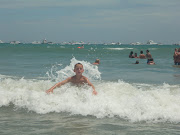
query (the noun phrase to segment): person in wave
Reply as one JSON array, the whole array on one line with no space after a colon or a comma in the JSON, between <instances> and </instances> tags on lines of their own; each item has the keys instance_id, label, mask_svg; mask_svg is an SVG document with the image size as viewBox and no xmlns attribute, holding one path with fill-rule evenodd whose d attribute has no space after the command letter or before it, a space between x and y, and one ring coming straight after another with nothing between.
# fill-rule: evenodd
<instances>
[{"instance_id":1,"label":"person in wave","mask_svg":"<svg viewBox=\"0 0 180 135\"><path fill-rule=\"evenodd\" d=\"M139 58L142 59L146 59L146 56L144 55L142 49L140 52Z\"/></svg>"},{"instance_id":2,"label":"person in wave","mask_svg":"<svg viewBox=\"0 0 180 135\"><path fill-rule=\"evenodd\" d=\"M99 65L100 63L100 59L96 59L94 63L92 64L95 65Z\"/></svg>"},{"instance_id":3,"label":"person in wave","mask_svg":"<svg viewBox=\"0 0 180 135\"><path fill-rule=\"evenodd\" d=\"M131 51L129 55L129 58L134 58L133 51Z\"/></svg>"},{"instance_id":4,"label":"person in wave","mask_svg":"<svg viewBox=\"0 0 180 135\"><path fill-rule=\"evenodd\" d=\"M83 65L80 63L76 63L78 64L75 64L74 68L74 72L77 74L74 76L70 77L63 81L56 84L52 87L46 91L46 93L50 93L51 91L53 94L53 90L57 87L59 87L69 82L71 82L71 83L79 85L80 84L85 84L85 83L92 87L93 89L93 94L96 95L97 95L97 93L94 86L93 85L88 79L88 78L82 75L82 74L84 71Z\"/></svg>"}]
</instances>

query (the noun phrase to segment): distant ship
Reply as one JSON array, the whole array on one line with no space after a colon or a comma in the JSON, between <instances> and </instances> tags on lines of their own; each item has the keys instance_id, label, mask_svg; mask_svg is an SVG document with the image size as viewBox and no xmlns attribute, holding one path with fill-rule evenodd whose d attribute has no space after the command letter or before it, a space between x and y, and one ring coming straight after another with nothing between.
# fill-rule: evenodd
<instances>
[{"instance_id":1,"label":"distant ship","mask_svg":"<svg viewBox=\"0 0 180 135\"><path fill-rule=\"evenodd\" d=\"M4 42L0 40L0 43L4 43Z\"/></svg>"},{"instance_id":2,"label":"distant ship","mask_svg":"<svg viewBox=\"0 0 180 135\"><path fill-rule=\"evenodd\" d=\"M42 42L42 44L47 44L47 40L45 38Z\"/></svg>"},{"instance_id":3,"label":"distant ship","mask_svg":"<svg viewBox=\"0 0 180 135\"><path fill-rule=\"evenodd\" d=\"M10 44L21 44L21 42L17 41L11 41Z\"/></svg>"},{"instance_id":4,"label":"distant ship","mask_svg":"<svg viewBox=\"0 0 180 135\"><path fill-rule=\"evenodd\" d=\"M41 44L41 42L39 41L33 41L32 44Z\"/></svg>"},{"instance_id":5,"label":"distant ship","mask_svg":"<svg viewBox=\"0 0 180 135\"><path fill-rule=\"evenodd\" d=\"M142 43L138 42L134 42L136 43L131 43L131 45L142 45Z\"/></svg>"},{"instance_id":6,"label":"distant ship","mask_svg":"<svg viewBox=\"0 0 180 135\"><path fill-rule=\"evenodd\" d=\"M42 44L55 44L52 42L47 42L47 40L45 38L42 42Z\"/></svg>"},{"instance_id":7,"label":"distant ship","mask_svg":"<svg viewBox=\"0 0 180 135\"><path fill-rule=\"evenodd\" d=\"M156 43L152 40L148 40L147 43L147 45L158 45L158 43Z\"/></svg>"},{"instance_id":8,"label":"distant ship","mask_svg":"<svg viewBox=\"0 0 180 135\"><path fill-rule=\"evenodd\" d=\"M116 42L113 42L109 43L103 43L103 45L121 45L121 43L120 42L114 43Z\"/></svg>"}]
</instances>

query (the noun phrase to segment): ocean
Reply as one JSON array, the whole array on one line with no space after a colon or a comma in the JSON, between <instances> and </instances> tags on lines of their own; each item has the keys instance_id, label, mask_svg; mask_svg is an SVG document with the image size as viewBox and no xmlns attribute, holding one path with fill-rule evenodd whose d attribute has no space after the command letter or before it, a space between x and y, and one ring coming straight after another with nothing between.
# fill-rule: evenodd
<instances>
[{"instance_id":1,"label":"ocean","mask_svg":"<svg viewBox=\"0 0 180 135\"><path fill-rule=\"evenodd\" d=\"M44 44L35 45L31 44L20 44L16 45L8 44L0 44L0 134L3 135L117 135L178 135L180 132L180 67L174 66L173 57L174 49L180 47L173 45L104 45L100 44L96 45L84 45L84 49L78 49L78 45ZM70 76L74 75L73 69L74 65L79 62L84 66L84 71L83 75L87 77L93 84L98 94L93 96L91 87L86 85L79 87L70 84L66 84L60 87L55 89L53 94L46 94L45 91L54 85ZM131 51L139 55L142 49L145 55L148 48L156 64L154 65L147 65L147 59L129 58L128 56ZM97 59L100 59L100 65L95 65L91 64ZM140 64L134 64L138 59Z\"/></svg>"}]
</instances>

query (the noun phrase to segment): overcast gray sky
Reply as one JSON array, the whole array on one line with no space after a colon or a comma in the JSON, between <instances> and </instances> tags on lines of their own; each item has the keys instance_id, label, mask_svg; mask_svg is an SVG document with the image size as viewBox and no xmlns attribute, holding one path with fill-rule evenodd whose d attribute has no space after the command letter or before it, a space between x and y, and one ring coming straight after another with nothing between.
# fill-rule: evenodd
<instances>
[{"instance_id":1,"label":"overcast gray sky","mask_svg":"<svg viewBox=\"0 0 180 135\"><path fill-rule=\"evenodd\" d=\"M49 41L57 42L70 41L99 42L114 42L129 43L138 41L143 43L150 39L156 42L167 43L178 43L180 40L180 0L0 0L0 40L7 42L14 40L17 40L23 42L41 41L45 38Z\"/></svg>"}]
</instances>

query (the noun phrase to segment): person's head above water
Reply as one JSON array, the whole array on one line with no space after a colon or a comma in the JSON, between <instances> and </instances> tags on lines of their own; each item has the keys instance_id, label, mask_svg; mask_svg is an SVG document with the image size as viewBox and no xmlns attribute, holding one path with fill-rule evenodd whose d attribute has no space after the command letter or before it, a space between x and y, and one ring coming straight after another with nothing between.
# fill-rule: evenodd
<instances>
[{"instance_id":1,"label":"person's head above water","mask_svg":"<svg viewBox=\"0 0 180 135\"><path fill-rule=\"evenodd\" d=\"M84 66L80 63L78 63L74 65L74 69L78 66L76 65L81 65L82 67Z\"/></svg>"},{"instance_id":2,"label":"person's head above water","mask_svg":"<svg viewBox=\"0 0 180 135\"><path fill-rule=\"evenodd\" d=\"M97 60L94 62L99 64L100 62L100 60L99 59L95 59Z\"/></svg>"},{"instance_id":3,"label":"person's head above water","mask_svg":"<svg viewBox=\"0 0 180 135\"><path fill-rule=\"evenodd\" d=\"M81 63L77 63L76 65L75 63L74 69L74 73L75 71L76 75L82 75L82 74L84 71L83 65Z\"/></svg>"}]
</instances>

